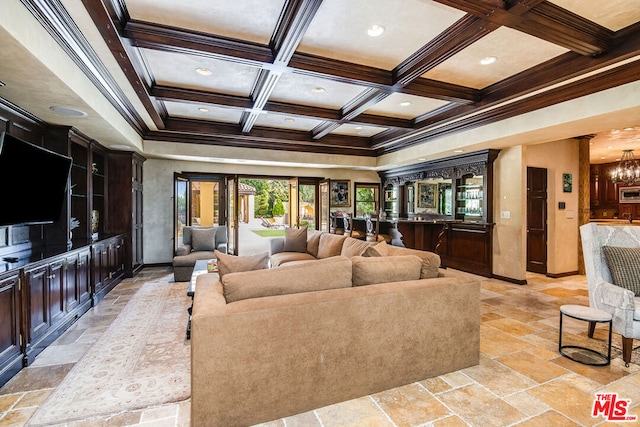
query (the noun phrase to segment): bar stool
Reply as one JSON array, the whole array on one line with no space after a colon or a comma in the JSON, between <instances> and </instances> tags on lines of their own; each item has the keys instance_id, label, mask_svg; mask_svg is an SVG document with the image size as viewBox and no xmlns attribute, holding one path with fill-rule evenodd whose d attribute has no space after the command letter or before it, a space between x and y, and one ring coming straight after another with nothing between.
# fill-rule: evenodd
<instances>
[{"instance_id":1,"label":"bar stool","mask_svg":"<svg viewBox=\"0 0 640 427\"><path fill-rule=\"evenodd\" d=\"M588 306L570 305L561 305L560 310L559 339L558 349L560 354L572 360L586 365L599 366L605 366L610 364L611 356L612 332L612 318L611 314L605 312ZM562 337L563 317L565 315L572 318L588 322L595 327L595 323L607 323L609 330L608 351L607 356L596 350L587 348L583 346L573 345L562 345ZM566 349L574 349L581 350L601 360L598 362L590 362L584 359L580 360L573 355L581 352L573 352L569 353L564 351Z\"/></svg>"}]
</instances>

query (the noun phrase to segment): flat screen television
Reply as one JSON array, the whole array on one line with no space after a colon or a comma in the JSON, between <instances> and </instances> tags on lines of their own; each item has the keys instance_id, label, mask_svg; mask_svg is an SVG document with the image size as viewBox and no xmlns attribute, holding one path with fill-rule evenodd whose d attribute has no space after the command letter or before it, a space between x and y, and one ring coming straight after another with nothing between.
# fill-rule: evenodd
<instances>
[{"instance_id":1,"label":"flat screen television","mask_svg":"<svg viewBox=\"0 0 640 427\"><path fill-rule=\"evenodd\" d=\"M41 224L54 222L61 219L62 208L65 201L72 159L68 157L27 142L10 135L5 132L1 132L0 140L0 225Z\"/></svg>"}]
</instances>

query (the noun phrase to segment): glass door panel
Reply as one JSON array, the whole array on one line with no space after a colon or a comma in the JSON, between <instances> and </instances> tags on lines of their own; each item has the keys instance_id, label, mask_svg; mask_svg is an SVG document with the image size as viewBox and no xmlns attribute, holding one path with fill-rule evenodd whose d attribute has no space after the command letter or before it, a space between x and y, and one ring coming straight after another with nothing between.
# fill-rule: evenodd
<instances>
[{"instance_id":1,"label":"glass door panel","mask_svg":"<svg viewBox=\"0 0 640 427\"><path fill-rule=\"evenodd\" d=\"M330 185L329 180L324 180L319 183L319 230L326 232L330 232Z\"/></svg>"},{"instance_id":2,"label":"glass door panel","mask_svg":"<svg viewBox=\"0 0 640 427\"><path fill-rule=\"evenodd\" d=\"M299 208L300 226L307 226L308 229L316 229L317 207L316 199L317 189L317 185L314 183L301 183L299 185Z\"/></svg>"},{"instance_id":3,"label":"glass door panel","mask_svg":"<svg viewBox=\"0 0 640 427\"><path fill-rule=\"evenodd\" d=\"M228 253L233 254L237 254L236 250L238 242L238 235L237 231L238 223L238 213L236 208L237 204L237 181L235 176L226 178L227 200L227 210L228 216L227 220L228 238Z\"/></svg>"},{"instance_id":4,"label":"glass door panel","mask_svg":"<svg viewBox=\"0 0 640 427\"><path fill-rule=\"evenodd\" d=\"M296 227L300 224L299 205L299 184L297 178L292 178L294 179L289 180L289 218L288 223L289 227Z\"/></svg>"},{"instance_id":5,"label":"glass door panel","mask_svg":"<svg viewBox=\"0 0 640 427\"><path fill-rule=\"evenodd\" d=\"M174 172L174 227L175 225L174 234L174 251L181 245L184 226L188 225L189 211L189 184L188 177Z\"/></svg>"}]
</instances>

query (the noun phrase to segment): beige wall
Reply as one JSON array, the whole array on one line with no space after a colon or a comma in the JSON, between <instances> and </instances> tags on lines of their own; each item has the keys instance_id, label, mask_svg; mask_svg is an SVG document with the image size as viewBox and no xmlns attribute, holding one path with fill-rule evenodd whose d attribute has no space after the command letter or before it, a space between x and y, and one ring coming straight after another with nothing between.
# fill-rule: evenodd
<instances>
[{"instance_id":1,"label":"beige wall","mask_svg":"<svg viewBox=\"0 0 640 427\"><path fill-rule=\"evenodd\" d=\"M527 146L520 146L502 150L494 165L495 182L494 187L494 220L496 224L494 229L493 270L495 275L517 280L526 280L526 262L527 258L526 245L526 200L527 188L526 167L547 168L547 217L547 273L553 275L560 275L578 271L578 140L569 139L549 143ZM573 188L571 193L564 193L562 187L562 173L570 173L573 178ZM563 211L558 208L558 202L565 202L566 207Z\"/></svg>"},{"instance_id":2,"label":"beige wall","mask_svg":"<svg viewBox=\"0 0 640 427\"><path fill-rule=\"evenodd\" d=\"M526 231L524 225L526 206L526 167L524 161L523 146L518 146L502 150L494 164L494 223L495 221L493 244L493 274L516 280L526 280Z\"/></svg>"},{"instance_id":3,"label":"beige wall","mask_svg":"<svg viewBox=\"0 0 640 427\"><path fill-rule=\"evenodd\" d=\"M355 182L381 182L376 172L341 169L293 168L242 165L171 160L149 159L144 163L143 219L144 223L144 264L169 263L173 260L173 172L198 172L207 173L259 175L276 176L307 176L351 180L351 192ZM353 211L353 201L350 208L343 209Z\"/></svg>"},{"instance_id":4,"label":"beige wall","mask_svg":"<svg viewBox=\"0 0 640 427\"><path fill-rule=\"evenodd\" d=\"M579 167L578 163L579 155L579 141L575 139L569 139L543 144L524 147L526 166L547 168L547 203L548 207L547 240L547 273L553 275L574 272L578 271L578 218L579 208L578 203ZM573 187L571 192L564 192L562 186L562 173L568 173L572 175ZM559 202L565 202L565 209L561 210L558 206Z\"/></svg>"}]
</instances>

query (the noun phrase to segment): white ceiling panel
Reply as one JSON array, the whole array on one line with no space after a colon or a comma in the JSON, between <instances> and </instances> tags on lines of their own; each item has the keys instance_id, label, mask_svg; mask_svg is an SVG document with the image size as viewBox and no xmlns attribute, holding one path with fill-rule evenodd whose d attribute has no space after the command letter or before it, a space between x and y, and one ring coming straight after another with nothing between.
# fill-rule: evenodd
<instances>
[{"instance_id":1,"label":"white ceiling panel","mask_svg":"<svg viewBox=\"0 0 640 427\"><path fill-rule=\"evenodd\" d=\"M640 21L640 1L636 0L609 0L605 1L591 0L548 0L555 4L574 13L582 16L592 21L613 31L617 31L630 25Z\"/></svg>"},{"instance_id":2,"label":"white ceiling panel","mask_svg":"<svg viewBox=\"0 0 640 427\"><path fill-rule=\"evenodd\" d=\"M347 123L343 124L332 132L330 133L335 134L362 137L370 137L375 135L386 130L386 128L379 127L373 126L369 126Z\"/></svg>"},{"instance_id":3,"label":"white ceiling panel","mask_svg":"<svg viewBox=\"0 0 640 427\"><path fill-rule=\"evenodd\" d=\"M568 50L545 41L506 27L501 27L424 74L423 77L474 88L481 89L562 54ZM479 62L486 57L494 57L498 60L488 65L483 65Z\"/></svg>"},{"instance_id":4,"label":"white ceiling panel","mask_svg":"<svg viewBox=\"0 0 640 427\"><path fill-rule=\"evenodd\" d=\"M347 84L299 74L287 73L281 76L276 85L272 93L271 100L282 102L298 103L303 105L316 106L324 108L339 109L362 92L366 88L360 86Z\"/></svg>"},{"instance_id":5,"label":"white ceiling panel","mask_svg":"<svg viewBox=\"0 0 640 427\"><path fill-rule=\"evenodd\" d=\"M203 104L193 103L184 103L169 101L165 101L165 106L170 117L179 117L183 118L196 119L226 123L239 123L243 110L240 109L226 108Z\"/></svg>"},{"instance_id":6,"label":"white ceiling panel","mask_svg":"<svg viewBox=\"0 0 640 427\"><path fill-rule=\"evenodd\" d=\"M193 30L231 38L247 40L263 44L268 44L285 1L281 0L182 0L178 3L174 0L127 0L126 5L132 19L150 22L155 22L168 26Z\"/></svg>"},{"instance_id":7,"label":"white ceiling panel","mask_svg":"<svg viewBox=\"0 0 640 427\"><path fill-rule=\"evenodd\" d=\"M244 96L249 96L258 75L259 69L232 62L180 54L145 49L143 52L145 61L156 84L182 88L197 89L212 92ZM211 75L207 76L202 75L197 72L197 68L204 68L211 71Z\"/></svg>"},{"instance_id":8,"label":"white ceiling panel","mask_svg":"<svg viewBox=\"0 0 640 427\"><path fill-rule=\"evenodd\" d=\"M321 121L298 116L294 117L288 115L269 113L259 115L256 121L256 126L261 126L291 130L304 131L310 131L322 122Z\"/></svg>"},{"instance_id":9,"label":"white ceiling panel","mask_svg":"<svg viewBox=\"0 0 640 427\"><path fill-rule=\"evenodd\" d=\"M325 0L321 6L299 45L298 51L368 66L391 70L463 16L464 13L431 1L409 0ZM374 24L385 27L385 32L378 37L367 36L367 29Z\"/></svg>"},{"instance_id":10,"label":"white ceiling panel","mask_svg":"<svg viewBox=\"0 0 640 427\"><path fill-rule=\"evenodd\" d=\"M447 104L447 102L439 100L398 93L394 93L384 99L366 111L367 113L372 114L397 118L408 119L412 119L434 110Z\"/></svg>"}]
</instances>

